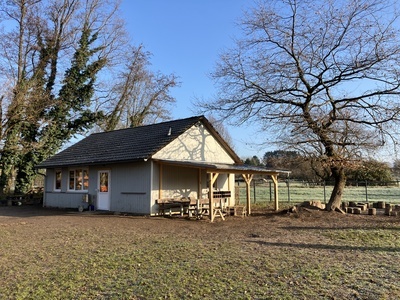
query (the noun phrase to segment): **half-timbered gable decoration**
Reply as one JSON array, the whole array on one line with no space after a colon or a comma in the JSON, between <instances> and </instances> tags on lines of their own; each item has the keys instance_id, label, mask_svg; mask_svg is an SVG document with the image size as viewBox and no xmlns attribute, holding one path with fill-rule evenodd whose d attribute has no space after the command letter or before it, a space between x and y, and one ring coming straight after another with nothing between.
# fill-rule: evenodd
<instances>
[{"instance_id":1,"label":"half-timbered gable decoration","mask_svg":"<svg viewBox=\"0 0 400 300\"><path fill-rule=\"evenodd\" d=\"M277 176L284 171L274 170L244 165L236 154L204 116L193 117L132 128L92 134L38 165L37 168L46 169L44 205L49 207L84 208L115 211L146 215L156 215L160 213L172 212L172 208L178 208L178 213L194 212L198 215L204 207L212 221L217 214L224 218L220 207L235 208L234 177L238 174L242 175L247 185L247 203L244 210L247 214L251 214L250 199L250 184L254 173L272 177L275 188L275 206L278 210Z\"/></svg>"}]
</instances>

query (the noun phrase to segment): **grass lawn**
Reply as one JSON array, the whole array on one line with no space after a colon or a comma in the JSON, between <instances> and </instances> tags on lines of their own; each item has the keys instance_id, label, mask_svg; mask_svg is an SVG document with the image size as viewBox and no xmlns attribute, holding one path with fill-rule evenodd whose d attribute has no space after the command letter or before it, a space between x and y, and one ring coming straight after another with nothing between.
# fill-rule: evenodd
<instances>
[{"instance_id":1,"label":"grass lawn","mask_svg":"<svg viewBox=\"0 0 400 300\"><path fill-rule=\"evenodd\" d=\"M398 282L400 271L400 217L344 215L334 213L305 211L299 214L280 214L255 209L256 215L244 218L232 217L212 223L206 220L197 221L178 218L141 217L73 212L25 207L0 207L0 299L400 299L400 286Z\"/></svg>"}]
</instances>

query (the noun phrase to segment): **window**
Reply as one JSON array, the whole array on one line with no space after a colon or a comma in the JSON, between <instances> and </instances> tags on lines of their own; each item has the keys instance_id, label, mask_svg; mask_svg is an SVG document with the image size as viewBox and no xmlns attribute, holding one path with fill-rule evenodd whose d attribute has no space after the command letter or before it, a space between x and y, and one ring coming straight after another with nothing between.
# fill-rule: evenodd
<instances>
[{"instance_id":1,"label":"window","mask_svg":"<svg viewBox=\"0 0 400 300\"><path fill-rule=\"evenodd\" d=\"M109 185L108 181L109 173L107 172L100 172L100 192L108 192Z\"/></svg>"},{"instance_id":2,"label":"window","mask_svg":"<svg viewBox=\"0 0 400 300\"><path fill-rule=\"evenodd\" d=\"M76 191L83 190L88 190L89 183L89 179L88 170L86 169L77 169L73 170L69 170L69 190L78 190Z\"/></svg>"},{"instance_id":3,"label":"window","mask_svg":"<svg viewBox=\"0 0 400 300\"><path fill-rule=\"evenodd\" d=\"M56 170L55 173L55 181L54 190L59 191L61 190L62 175L62 171L60 170Z\"/></svg>"}]
</instances>

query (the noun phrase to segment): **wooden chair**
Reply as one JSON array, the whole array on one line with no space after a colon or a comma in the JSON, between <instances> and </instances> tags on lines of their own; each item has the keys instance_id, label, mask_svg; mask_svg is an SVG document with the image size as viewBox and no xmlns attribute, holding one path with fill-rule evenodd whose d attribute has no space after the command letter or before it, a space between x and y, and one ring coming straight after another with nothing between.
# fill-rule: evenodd
<instances>
[{"instance_id":1,"label":"wooden chair","mask_svg":"<svg viewBox=\"0 0 400 300\"><path fill-rule=\"evenodd\" d=\"M246 215L246 206L242 205L235 205L233 206L227 206L226 209L225 207L226 215L231 216L240 216L245 217Z\"/></svg>"},{"instance_id":2,"label":"wooden chair","mask_svg":"<svg viewBox=\"0 0 400 300\"><path fill-rule=\"evenodd\" d=\"M201 219L204 215L208 215L209 213L209 200L206 198L202 198L204 199L191 199L190 202L188 210L189 216L190 217L192 217L194 215L197 219Z\"/></svg>"},{"instance_id":3,"label":"wooden chair","mask_svg":"<svg viewBox=\"0 0 400 300\"><path fill-rule=\"evenodd\" d=\"M234 208L234 216L240 216L245 217L246 215L246 206L244 205L236 205L232 208Z\"/></svg>"}]
</instances>

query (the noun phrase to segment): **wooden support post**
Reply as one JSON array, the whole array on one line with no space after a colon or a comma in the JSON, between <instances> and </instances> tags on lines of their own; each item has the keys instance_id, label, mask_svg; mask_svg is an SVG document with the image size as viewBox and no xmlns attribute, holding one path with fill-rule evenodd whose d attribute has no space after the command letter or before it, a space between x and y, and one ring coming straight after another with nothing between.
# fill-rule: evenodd
<instances>
[{"instance_id":1,"label":"wooden support post","mask_svg":"<svg viewBox=\"0 0 400 300\"><path fill-rule=\"evenodd\" d=\"M201 179L202 172L201 174L201 170L199 167L198 172L198 192L197 199L201 199L202 197L202 177Z\"/></svg>"},{"instance_id":2,"label":"wooden support post","mask_svg":"<svg viewBox=\"0 0 400 300\"><path fill-rule=\"evenodd\" d=\"M251 205L250 186L251 182L253 178L253 174L242 174L242 176L244 179L246 183L246 209L247 215L250 215L251 213Z\"/></svg>"},{"instance_id":3,"label":"wooden support post","mask_svg":"<svg viewBox=\"0 0 400 300\"><path fill-rule=\"evenodd\" d=\"M275 211L278 211L279 209L279 205L278 200L279 202L278 195L278 181L277 176L279 175L271 175L271 177L274 183L274 193L275 207Z\"/></svg>"},{"instance_id":4,"label":"wooden support post","mask_svg":"<svg viewBox=\"0 0 400 300\"><path fill-rule=\"evenodd\" d=\"M209 209L210 219L212 223L214 221L214 217L213 203L214 205L213 198L213 186L215 182L218 177L219 173L209 173L210 175L209 193Z\"/></svg>"},{"instance_id":5,"label":"wooden support post","mask_svg":"<svg viewBox=\"0 0 400 300\"><path fill-rule=\"evenodd\" d=\"M234 189L232 192L231 188L230 175L228 172L227 176L228 186L228 190L231 191L231 195L234 195ZM232 205L231 202L231 198L229 198L229 203L228 201L227 206L231 206Z\"/></svg>"},{"instance_id":6,"label":"wooden support post","mask_svg":"<svg viewBox=\"0 0 400 300\"><path fill-rule=\"evenodd\" d=\"M162 199L162 187L163 179L162 181L163 177L163 165L161 164L159 164L159 188L158 195L159 193L158 198L161 199Z\"/></svg>"}]
</instances>

